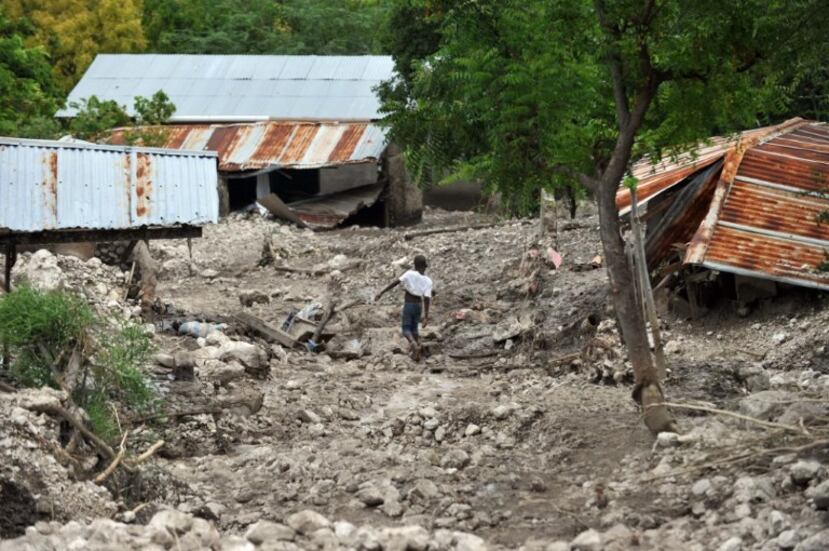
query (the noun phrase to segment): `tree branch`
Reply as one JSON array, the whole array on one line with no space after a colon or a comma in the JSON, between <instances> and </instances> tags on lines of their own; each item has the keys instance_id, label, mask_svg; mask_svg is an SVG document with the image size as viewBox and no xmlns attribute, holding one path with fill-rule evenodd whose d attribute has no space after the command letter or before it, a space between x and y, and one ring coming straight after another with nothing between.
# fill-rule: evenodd
<instances>
[{"instance_id":1,"label":"tree branch","mask_svg":"<svg viewBox=\"0 0 829 551\"><path fill-rule=\"evenodd\" d=\"M621 132L627 126L630 116L630 112L621 56L614 42L621 38L621 31L608 20L604 0L594 0L594 5L600 25L604 31L607 38L608 60L613 86L614 100L616 105L618 125Z\"/></svg>"}]
</instances>

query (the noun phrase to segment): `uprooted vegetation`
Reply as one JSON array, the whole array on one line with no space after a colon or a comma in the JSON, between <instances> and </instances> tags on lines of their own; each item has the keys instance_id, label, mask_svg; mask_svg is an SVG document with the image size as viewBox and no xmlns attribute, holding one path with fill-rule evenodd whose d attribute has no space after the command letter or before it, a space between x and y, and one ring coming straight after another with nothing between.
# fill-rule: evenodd
<instances>
[{"instance_id":1,"label":"uprooted vegetation","mask_svg":"<svg viewBox=\"0 0 829 551\"><path fill-rule=\"evenodd\" d=\"M35 388L45 386L66 391L74 405L83 410L94 433L106 441L116 441L121 436L118 417L126 412L149 413L156 405L155 394L142 370L153 352L152 340L141 327L114 317L103 319L83 299L61 291L42 292L25 285L0 298L0 341L8 350L10 376L22 386Z\"/></svg>"}]
</instances>

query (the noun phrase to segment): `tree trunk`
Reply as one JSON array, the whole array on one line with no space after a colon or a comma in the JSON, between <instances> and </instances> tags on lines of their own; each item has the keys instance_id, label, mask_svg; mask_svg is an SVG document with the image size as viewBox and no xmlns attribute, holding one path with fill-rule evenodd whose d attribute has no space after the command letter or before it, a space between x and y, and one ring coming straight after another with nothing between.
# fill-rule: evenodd
<instances>
[{"instance_id":1,"label":"tree trunk","mask_svg":"<svg viewBox=\"0 0 829 551\"><path fill-rule=\"evenodd\" d=\"M655 434L662 432L675 430L674 423L665 406L653 406L665 401L649 347L646 327L641 306L636 295L632 269L627 260L623 241L621 237L615 197L619 181L603 180L599 186L597 197L600 219L600 232L612 297L623 340L626 344L629 358L634 369L635 385L633 395L635 400L644 408L644 420L647 427Z\"/></svg>"}]
</instances>

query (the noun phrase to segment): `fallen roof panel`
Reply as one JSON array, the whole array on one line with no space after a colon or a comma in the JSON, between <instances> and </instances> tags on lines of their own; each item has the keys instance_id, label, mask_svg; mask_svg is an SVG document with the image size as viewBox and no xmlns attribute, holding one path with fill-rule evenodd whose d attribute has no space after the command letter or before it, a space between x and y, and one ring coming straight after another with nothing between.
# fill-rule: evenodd
<instances>
[{"instance_id":1,"label":"fallen roof panel","mask_svg":"<svg viewBox=\"0 0 829 551\"><path fill-rule=\"evenodd\" d=\"M384 187L381 183L324 196L288 204L288 208L310 227L316 229L331 229L339 225L348 218L362 209L374 205L379 199Z\"/></svg>"},{"instance_id":2,"label":"fallen roof panel","mask_svg":"<svg viewBox=\"0 0 829 551\"><path fill-rule=\"evenodd\" d=\"M173 149L203 150L216 151L219 157L219 171L231 172L267 169L310 169L373 161L380 158L387 144L384 128L370 123L342 123L265 122L225 125L175 125L164 127L163 131L167 133L165 147ZM125 128L113 132L112 141L116 143L124 141Z\"/></svg>"}]
</instances>

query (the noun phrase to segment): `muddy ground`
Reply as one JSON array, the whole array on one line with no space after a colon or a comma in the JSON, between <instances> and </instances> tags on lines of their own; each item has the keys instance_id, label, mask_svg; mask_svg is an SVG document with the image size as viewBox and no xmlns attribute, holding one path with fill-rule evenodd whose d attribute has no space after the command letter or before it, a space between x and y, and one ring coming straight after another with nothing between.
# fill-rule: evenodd
<instances>
[{"instance_id":1,"label":"muddy ground","mask_svg":"<svg viewBox=\"0 0 829 551\"><path fill-rule=\"evenodd\" d=\"M197 355L195 380L175 380L168 367L150 368L165 404L173 410L240 396L259 402L253 407L177 418L137 430L149 442L160 433L167 443L153 462L164 489L122 500L117 520L141 523L166 505L213 523L222 534L241 536L262 520L288 525L290 516L307 509L356 526L419 526L432 533L444 529L477 535L481 548L569 549L818 549L828 538L820 492L826 475L822 446L762 456L769 439L788 444L787 432L707 412L676 409L683 435L653 439L630 397L631 377L613 324L605 271L592 263L600 251L597 216L587 206L574 221L561 219L557 239L546 236L539 259L526 258L539 230L536 221L499 221L481 215L428 211L421 226L400 229L348 228L318 234L255 217L236 215L210 228L193 245L192 263L183 242L153 242L151 250L162 266L158 293L166 309L150 319L160 351L171 356L184 352ZM829 310L824 296L794 291L758 304L745 318L726 300L703 319L690 321L665 312L663 326L671 372L666 384L669 400L737 411L788 426L816 427L807 434L791 434L793 448L821 438L829 393ZM251 336L229 318L244 311L278 327L290 311L332 299L363 301L334 318L328 351L317 354L278 346ZM398 335L400 290L394 290L375 304L371 297L406 268L417 253L427 255L437 294L430 323L422 332L430 354L423 362L412 361ZM230 319L227 335L198 339L168 331L170 320L220 321ZM405 239L406 232L488 222L494 227ZM228 339L255 344L257 358L219 356ZM538 294L526 294L526 266L541 266ZM564 261L556 271L543 259L552 244ZM259 265L266 239L277 256L271 264ZM759 459L728 461L735 450L753 450ZM296 540L298 547L327 548L322 539ZM122 513L148 502L137 518ZM277 270L273 265L319 272L295 273Z\"/></svg>"}]
</instances>

